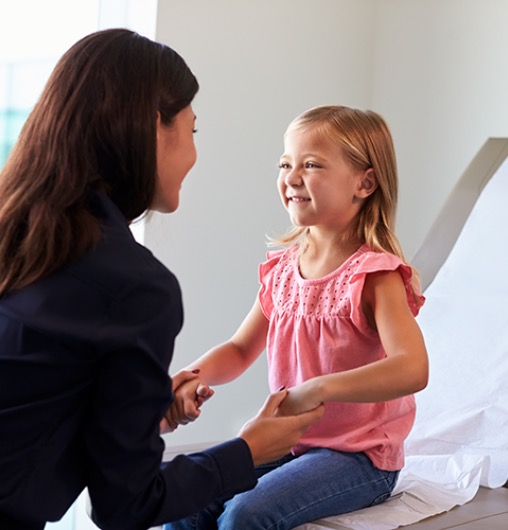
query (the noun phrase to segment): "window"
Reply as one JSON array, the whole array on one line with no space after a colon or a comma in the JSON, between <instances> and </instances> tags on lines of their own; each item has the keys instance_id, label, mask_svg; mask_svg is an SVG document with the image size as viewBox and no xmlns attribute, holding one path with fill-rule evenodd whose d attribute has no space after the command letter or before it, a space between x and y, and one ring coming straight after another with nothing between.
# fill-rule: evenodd
<instances>
[{"instance_id":1,"label":"window","mask_svg":"<svg viewBox=\"0 0 508 530\"><path fill-rule=\"evenodd\" d=\"M78 38L97 29L101 4L100 0L84 0L73 2L62 0L49 0L42 2L35 0L18 0L10 3L8 8L4 8L0 23L0 167L2 167L13 145L26 118L37 99L48 76L61 54ZM60 23L65 19L65 24Z\"/></svg>"}]
</instances>

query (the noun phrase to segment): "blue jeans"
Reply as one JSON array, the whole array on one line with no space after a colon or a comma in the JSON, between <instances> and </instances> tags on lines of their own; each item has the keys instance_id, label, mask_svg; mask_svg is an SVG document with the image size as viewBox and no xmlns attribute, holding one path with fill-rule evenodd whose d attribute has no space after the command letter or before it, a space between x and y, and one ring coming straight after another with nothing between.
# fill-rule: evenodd
<instances>
[{"instance_id":1,"label":"blue jeans","mask_svg":"<svg viewBox=\"0 0 508 530\"><path fill-rule=\"evenodd\" d=\"M324 517L341 514L381 503L389 497L395 485L399 471L385 471L375 468L368 457L363 453L345 453L317 447L298 457L288 455L280 460L256 468L259 480L255 488L228 499L223 499L208 506L205 510L175 522L166 524L163 530L288 530L308 522Z\"/></svg>"}]
</instances>

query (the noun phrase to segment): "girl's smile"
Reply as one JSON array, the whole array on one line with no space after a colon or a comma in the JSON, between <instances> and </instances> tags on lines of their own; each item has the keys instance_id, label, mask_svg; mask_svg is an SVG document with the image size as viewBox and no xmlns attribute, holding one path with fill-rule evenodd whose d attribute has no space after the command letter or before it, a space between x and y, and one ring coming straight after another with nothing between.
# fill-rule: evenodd
<instances>
[{"instance_id":1,"label":"girl's smile","mask_svg":"<svg viewBox=\"0 0 508 530\"><path fill-rule=\"evenodd\" d=\"M299 203L302 202L306 202L310 201L310 199L306 197L292 196L288 196L287 198L289 202Z\"/></svg>"}]
</instances>

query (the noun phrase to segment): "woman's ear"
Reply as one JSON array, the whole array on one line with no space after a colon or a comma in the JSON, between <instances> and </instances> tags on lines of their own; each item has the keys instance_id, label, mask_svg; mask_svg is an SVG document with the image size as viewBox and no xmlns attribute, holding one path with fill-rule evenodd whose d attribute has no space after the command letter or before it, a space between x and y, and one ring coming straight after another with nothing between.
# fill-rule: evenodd
<instances>
[{"instance_id":1,"label":"woman's ear","mask_svg":"<svg viewBox=\"0 0 508 530\"><path fill-rule=\"evenodd\" d=\"M160 131L161 117L159 112L157 112L155 126L155 131L156 135L155 136L156 145L158 144L159 140Z\"/></svg>"},{"instance_id":2,"label":"woman's ear","mask_svg":"<svg viewBox=\"0 0 508 530\"><path fill-rule=\"evenodd\" d=\"M378 181L375 173L373 168L368 168L359 178L359 182L357 192L357 197L362 199L366 198L372 194L376 190L378 186Z\"/></svg>"}]
</instances>

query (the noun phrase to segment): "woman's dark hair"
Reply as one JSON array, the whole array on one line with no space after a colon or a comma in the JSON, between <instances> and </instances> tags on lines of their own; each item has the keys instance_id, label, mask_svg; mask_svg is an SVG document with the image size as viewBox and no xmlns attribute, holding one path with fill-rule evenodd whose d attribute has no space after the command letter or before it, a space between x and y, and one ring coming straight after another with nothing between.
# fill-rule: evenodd
<instances>
[{"instance_id":1,"label":"woman's dark hair","mask_svg":"<svg viewBox=\"0 0 508 530\"><path fill-rule=\"evenodd\" d=\"M58 62L25 124L0 176L0 294L28 284L78 257L95 245L100 237L99 223L89 210L90 195L95 189L105 192L129 221L138 217L153 205L156 182L156 124L159 111L163 125L171 125L175 115L191 103L198 89L198 82L182 58L172 49L126 29L107 29L84 37L71 47Z\"/></svg>"}]
</instances>

